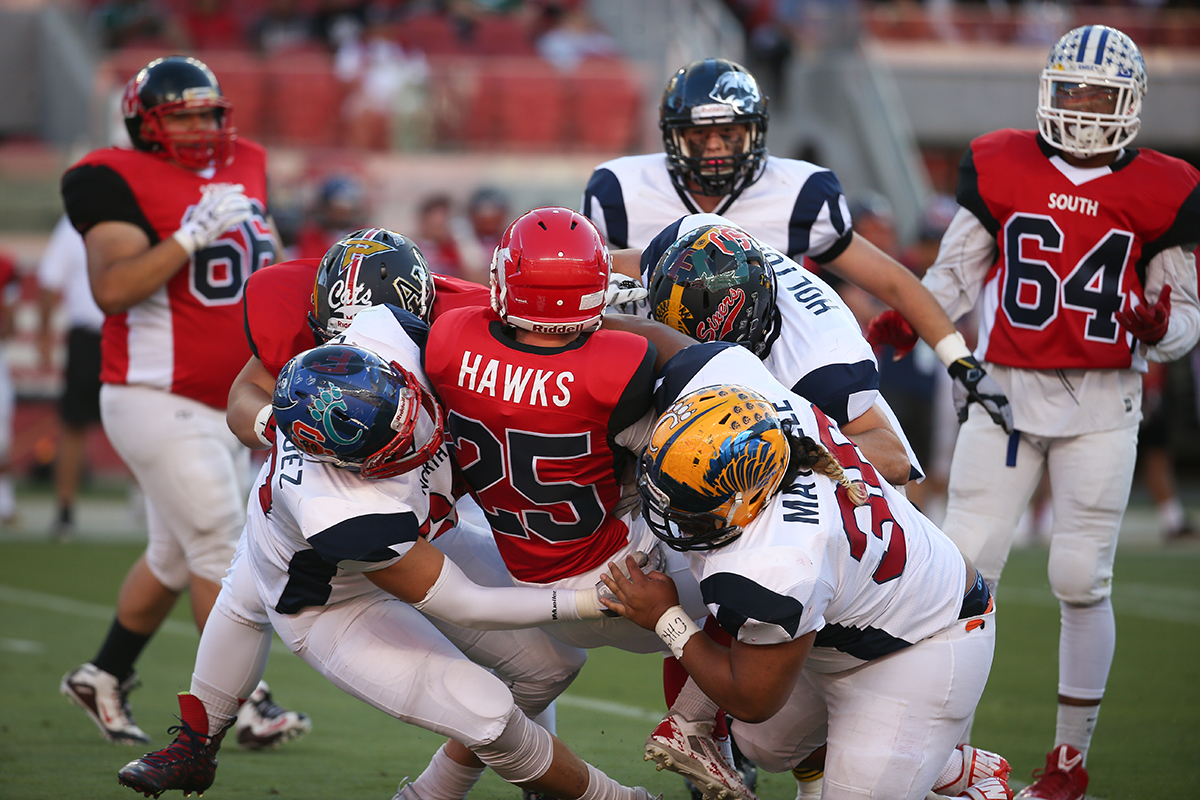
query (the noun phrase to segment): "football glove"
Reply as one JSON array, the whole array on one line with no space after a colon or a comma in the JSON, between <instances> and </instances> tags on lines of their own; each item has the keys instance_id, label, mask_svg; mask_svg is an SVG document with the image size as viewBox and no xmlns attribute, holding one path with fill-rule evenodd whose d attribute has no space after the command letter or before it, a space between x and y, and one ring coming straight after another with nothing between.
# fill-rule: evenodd
<instances>
[{"instance_id":1,"label":"football glove","mask_svg":"<svg viewBox=\"0 0 1200 800\"><path fill-rule=\"evenodd\" d=\"M249 219L252 215L251 202L245 194L243 184L208 184L203 187L200 201L188 211L180 227L173 236L190 256L212 244L225 231Z\"/></svg>"},{"instance_id":2,"label":"football glove","mask_svg":"<svg viewBox=\"0 0 1200 800\"><path fill-rule=\"evenodd\" d=\"M634 313L636 303L645 299L648 295L648 290L638 281L623 274L614 272L610 274L608 285L605 296L605 306L612 308L619 313Z\"/></svg>"},{"instance_id":3,"label":"football glove","mask_svg":"<svg viewBox=\"0 0 1200 800\"><path fill-rule=\"evenodd\" d=\"M989 415L994 423L1001 426L1005 432L1011 434L1013 430L1013 421L1012 412L1008 399L999 385L986 372L973 354L959 358L950 364L947 369L954 382L952 389L953 399L959 423L965 422L968 415L968 407L971 402L978 402Z\"/></svg>"},{"instance_id":4,"label":"football glove","mask_svg":"<svg viewBox=\"0 0 1200 800\"><path fill-rule=\"evenodd\" d=\"M604 606L598 602L601 598L616 602L620 602L616 596L602 581L598 581L594 588L597 599L597 604L600 608L603 616L610 617L619 617L618 613ZM651 556L644 551L635 551L632 555L640 569L645 573L658 569L662 566L661 559L656 556L652 561ZM630 576L624 557L615 562L621 572L626 578Z\"/></svg>"},{"instance_id":5,"label":"football glove","mask_svg":"<svg viewBox=\"0 0 1200 800\"><path fill-rule=\"evenodd\" d=\"M918 336L906 319L898 311L889 310L879 314L869 322L866 335L866 339L873 348L878 348L889 345L893 347L896 361L902 358L911 351L918 341Z\"/></svg>"},{"instance_id":6,"label":"football glove","mask_svg":"<svg viewBox=\"0 0 1200 800\"><path fill-rule=\"evenodd\" d=\"M1140 341L1148 345L1155 345L1165 336L1168 327L1171 308L1170 298L1172 287L1168 284L1163 286L1157 303L1153 306L1143 303L1126 311L1117 311L1115 317L1118 323L1132 334Z\"/></svg>"}]
</instances>

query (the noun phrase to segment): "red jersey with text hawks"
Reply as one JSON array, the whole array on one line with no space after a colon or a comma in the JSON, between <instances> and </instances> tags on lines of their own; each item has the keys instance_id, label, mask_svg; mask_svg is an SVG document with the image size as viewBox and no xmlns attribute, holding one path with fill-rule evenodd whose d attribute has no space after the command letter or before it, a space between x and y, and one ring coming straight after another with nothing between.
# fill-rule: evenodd
<instances>
[{"instance_id":1,"label":"red jersey with text hawks","mask_svg":"<svg viewBox=\"0 0 1200 800\"><path fill-rule=\"evenodd\" d=\"M226 231L208 247L199 251L158 291L125 312L108 316L103 327L101 380L106 383L143 385L161 388L223 410L230 386L249 356L242 324L241 302L244 284L252 272L277 260L266 216L265 152L259 145L238 138L233 162L208 178L145 152L111 148L92 152L65 173L61 190L71 223L84 235L96 224L107 221L124 221L144 230L153 246L178 230L190 207L199 201L205 184L242 184L255 209L252 218Z\"/></svg>"},{"instance_id":2,"label":"red jersey with text hawks","mask_svg":"<svg viewBox=\"0 0 1200 800\"><path fill-rule=\"evenodd\" d=\"M254 274L248 282L245 293L245 332L252 352L273 376L277 376L287 362L294 356L317 345L308 317L313 308L313 289L321 259L297 259L278 264ZM435 299L433 309L434 318L452 308L488 306L490 300L489 290L481 285L434 273Z\"/></svg>"},{"instance_id":3,"label":"red jersey with text hawks","mask_svg":"<svg viewBox=\"0 0 1200 800\"><path fill-rule=\"evenodd\" d=\"M643 337L601 329L558 349L517 344L491 309L462 309L441 315L433 324L425 354L426 375L447 408L446 418L457 458L468 486L489 520L500 552L513 576L525 582L546 583L584 573L600 565L628 541L628 526L612 513L621 496L621 476L633 456L616 443L616 435L643 417L652 406L654 349Z\"/></svg>"},{"instance_id":4,"label":"red jersey with text hawks","mask_svg":"<svg viewBox=\"0 0 1200 800\"><path fill-rule=\"evenodd\" d=\"M1126 150L1110 168L1083 170L1070 166L1033 131L1002 130L975 139L960 166L958 202L976 215L997 241L998 255L984 285L979 352L987 362L1028 369L1130 369L1133 337L1117 324L1115 312L1144 303L1143 284L1145 264L1163 249L1200 240L1200 173L1185 162L1150 150Z\"/></svg>"}]
</instances>

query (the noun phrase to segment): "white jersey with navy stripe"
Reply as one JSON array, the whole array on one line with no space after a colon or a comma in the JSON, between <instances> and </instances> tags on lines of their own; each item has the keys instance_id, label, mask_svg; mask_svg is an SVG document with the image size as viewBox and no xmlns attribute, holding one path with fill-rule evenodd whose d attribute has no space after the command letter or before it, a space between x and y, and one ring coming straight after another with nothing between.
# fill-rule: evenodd
<instances>
[{"instance_id":1,"label":"white jersey with navy stripe","mask_svg":"<svg viewBox=\"0 0 1200 800\"><path fill-rule=\"evenodd\" d=\"M388 566L407 553L419 535L432 532L430 527L453 525L450 460L445 445L420 468L387 480L365 480L356 473L306 458L281 434L250 496L247 526L248 561L261 597L279 613L294 614L307 607L327 605L379 590L362 573ZM334 340L365 347L411 371L427 386L420 364L425 324L409 313L382 306L359 312L348 330ZM433 423L423 411L418 424L417 441L426 441ZM431 511L431 495L436 505Z\"/></svg>"},{"instance_id":2,"label":"white jersey with navy stripe","mask_svg":"<svg viewBox=\"0 0 1200 800\"><path fill-rule=\"evenodd\" d=\"M761 176L730 203L725 199L716 210L760 241L790 256L808 255L821 263L833 259L843 251L852 237L850 213L837 178L832 171L804 161L768 157ZM679 195L669 173L665 153L617 158L596 167L583 195L582 213L594 222L611 248L644 248L666 226L699 209Z\"/></svg>"},{"instance_id":3,"label":"white jersey with navy stripe","mask_svg":"<svg viewBox=\"0 0 1200 800\"><path fill-rule=\"evenodd\" d=\"M807 435L837 454L850 480L865 482L871 495L868 504L854 508L845 489L821 474L803 473L777 493L739 538L717 550L686 553L711 613L730 634L749 644L773 644L793 640L811 631L819 631L807 666L818 671L840 671L896 651L942 631L960 617L966 564L951 540L880 477L848 439L809 402L784 388L745 348L717 343L699 344L680 352L666 367L656 401L661 411L680 395L714 384L743 384L769 399L784 419L790 419Z\"/></svg>"}]
</instances>

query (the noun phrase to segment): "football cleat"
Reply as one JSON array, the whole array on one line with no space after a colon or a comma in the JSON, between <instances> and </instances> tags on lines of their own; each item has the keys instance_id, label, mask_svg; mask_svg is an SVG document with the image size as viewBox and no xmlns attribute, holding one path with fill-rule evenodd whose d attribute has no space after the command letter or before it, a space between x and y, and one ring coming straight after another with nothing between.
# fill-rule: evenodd
<instances>
[{"instance_id":1,"label":"football cleat","mask_svg":"<svg viewBox=\"0 0 1200 800\"><path fill-rule=\"evenodd\" d=\"M1089 779L1088 774L1083 765L1083 753L1068 744L1061 744L1047 754L1046 767L1042 770L1035 770L1033 774L1034 782L1020 791L1015 797L1026 800L1082 800L1085 796Z\"/></svg>"},{"instance_id":2,"label":"football cleat","mask_svg":"<svg viewBox=\"0 0 1200 800\"><path fill-rule=\"evenodd\" d=\"M644 760L654 760L659 770L667 769L682 775L700 792L703 800L757 800L756 796L730 764L725 761L712 734L713 721L690 722L673 713L667 715L647 739Z\"/></svg>"},{"instance_id":3,"label":"football cleat","mask_svg":"<svg viewBox=\"0 0 1200 800\"><path fill-rule=\"evenodd\" d=\"M128 693L140 685L136 672L132 673L123 681L89 663L85 664L64 676L60 685L60 691L76 704L86 711L108 741L120 744L148 744L151 740L133 719L128 702Z\"/></svg>"},{"instance_id":4,"label":"football cleat","mask_svg":"<svg viewBox=\"0 0 1200 800\"><path fill-rule=\"evenodd\" d=\"M934 792L944 796L955 797L960 795L970 787L988 778L996 777L1006 782L1011 772L1010 764L1000 755L964 744L957 748L962 754L962 771L956 779L948 783L934 787Z\"/></svg>"},{"instance_id":5,"label":"football cleat","mask_svg":"<svg viewBox=\"0 0 1200 800\"><path fill-rule=\"evenodd\" d=\"M999 777L989 777L969 787L956 797L970 800L1013 800L1013 793L1005 780Z\"/></svg>"},{"instance_id":6,"label":"football cleat","mask_svg":"<svg viewBox=\"0 0 1200 800\"><path fill-rule=\"evenodd\" d=\"M302 736L311 729L311 721L307 714L286 709L273 702L271 693L265 681L260 683L239 710L235 725L236 736L239 747L249 750L269 749Z\"/></svg>"},{"instance_id":7,"label":"football cleat","mask_svg":"<svg viewBox=\"0 0 1200 800\"><path fill-rule=\"evenodd\" d=\"M181 719L181 725L168 728L168 734L178 734L173 742L161 750L149 753L129 763L118 772L118 782L148 797L158 797L166 790L179 789L187 796L194 792L201 796L214 782L217 765L216 755L225 731L212 738L198 732Z\"/></svg>"}]
</instances>

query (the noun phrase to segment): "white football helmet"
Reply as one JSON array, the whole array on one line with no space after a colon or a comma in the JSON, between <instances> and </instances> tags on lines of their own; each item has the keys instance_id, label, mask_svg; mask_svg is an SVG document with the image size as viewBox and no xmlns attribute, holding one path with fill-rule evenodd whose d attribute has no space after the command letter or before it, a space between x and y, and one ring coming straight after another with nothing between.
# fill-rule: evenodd
<instances>
[{"instance_id":1,"label":"white football helmet","mask_svg":"<svg viewBox=\"0 0 1200 800\"><path fill-rule=\"evenodd\" d=\"M1063 36L1052 48L1040 80L1037 114L1039 133L1051 144L1081 158L1119 150L1132 142L1140 127L1139 113L1147 85L1145 65L1140 50L1128 36L1117 29L1100 25L1089 25L1074 29ZM1115 105L1110 112L1087 111L1056 107L1061 100L1060 85L1065 92L1069 88L1110 89L1115 99Z\"/></svg>"}]
</instances>

